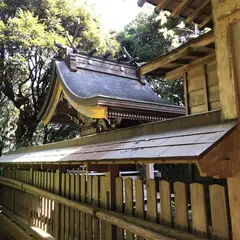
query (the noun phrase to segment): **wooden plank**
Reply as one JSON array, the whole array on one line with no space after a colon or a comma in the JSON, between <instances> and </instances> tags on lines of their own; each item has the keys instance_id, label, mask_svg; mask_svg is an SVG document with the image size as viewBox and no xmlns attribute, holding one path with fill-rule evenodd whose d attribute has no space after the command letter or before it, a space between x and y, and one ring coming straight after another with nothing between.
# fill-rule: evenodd
<instances>
[{"instance_id":1,"label":"wooden plank","mask_svg":"<svg viewBox=\"0 0 240 240\"><path fill-rule=\"evenodd\" d=\"M81 183L80 194L80 198L82 203L86 203L86 177L85 175L81 175ZM85 213L81 213L81 240L86 240L86 215Z\"/></svg>"},{"instance_id":2,"label":"wooden plank","mask_svg":"<svg viewBox=\"0 0 240 240\"><path fill-rule=\"evenodd\" d=\"M48 200L48 204L47 219L47 227L48 231L47 231L51 236L52 234L52 230L50 224L51 215L52 211L52 202L49 198ZM50 191L51 191L51 172L47 172L47 189L45 190Z\"/></svg>"},{"instance_id":3,"label":"wooden plank","mask_svg":"<svg viewBox=\"0 0 240 240\"><path fill-rule=\"evenodd\" d=\"M86 202L90 205L92 205L92 176L87 176L87 193L86 198L87 198ZM87 224L87 240L92 240L93 236L93 224L92 220L93 222L92 216L88 215L87 216L87 220L86 218Z\"/></svg>"},{"instance_id":4,"label":"wooden plank","mask_svg":"<svg viewBox=\"0 0 240 240\"><path fill-rule=\"evenodd\" d=\"M66 239L69 239L70 237L70 209L69 207L65 207L65 231ZM69 173L65 173L66 177L65 194L66 192L65 196L66 198L70 198L70 175Z\"/></svg>"},{"instance_id":5,"label":"wooden plank","mask_svg":"<svg viewBox=\"0 0 240 240\"><path fill-rule=\"evenodd\" d=\"M115 188L117 189L115 198L116 208L116 212L123 213L123 179L121 177L117 177L115 180L116 187ZM124 238L124 230L121 228L117 227L116 230L116 240L123 240Z\"/></svg>"},{"instance_id":6,"label":"wooden plank","mask_svg":"<svg viewBox=\"0 0 240 240\"><path fill-rule=\"evenodd\" d=\"M202 67L203 75L203 86L204 92L205 104L206 110L204 111L208 111L210 110L209 105L209 100L208 85L208 79L206 67L206 65L205 63Z\"/></svg>"},{"instance_id":7,"label":"wooden plank","mask_svg":"<svg viewBox=\"0 0 240 240\"><path fill-rule=\"evenodd\" d=\"M125 214L128 216L133 216L133 182L131 178L126 178L125 181ZM134 238L134 234L132 232L126 231L126 240L133 240Z\"/></svg>"},{"instance_id":8,"label":"wooden plank","mask_svg":"<svg viewBox=\"0 0 240 240\"><path fill-rule=\"evenodd\" d=\"M184 103L185 107L186 115L189 115L189 104L188 89L188 79L187 81L188 77L187 72L184 72L184 78L183 76L184 86Z\"/></svg>"},{"instance_id":9,"label":"wooden plank","mask_svg":"<svg viewBox=\"0 0 240 240\"><path fill-rule=\"evenodd\" d=\"M75 239L75 210L71 208L70 211L70 239L73 240ZM70 199L73 200L74 200L75 190L75 178L74 174L70 174Z\"/></svg>"},{"instance_id":10,"label":"wooden plank","mask_svg":"<svg viewBox=\"0 0 240 240\"><path fill-rule=\"evenodd\" d=\"M214 233L215 236L220 239L229 239L229 223L227 210L226 199L226 191L225 187L218 185L211 185L209 188L210 197L211 211L212 226Z\"/></svg>"},{"instance_id":11,"label":"wooden plank","mask_svg":"<svg viewBox=\"0 0 240 240\"><path fill-rule=\"evenodd\" d=\"M185 10L191 2L193 0L182 0L181 3L178 4L173 11L172 11L170 16L174 18L179 17L179 14L181 14L181 12Z\"/></svg>"},{"instance_id":12,"label":"wooden plank","mask_svg":"<svg viewBox=\"0 0 240 240\"><path fill-rule=\"evenodd\" d=\"M135 182L135 217L139 218L144 219L144 198L143 181L140 179L136 179ZM137 236L137 240L145 240L141 237Z\"/></svg>"},{"instance_id":13,"label":"wooden plank","mask_svg":"<svg viewBox=\"0 0 240 240\"><path fill-rule=\"evenodd\" d=\"M60 227L60 205L57 203L55 203L54 206L54 214L53 218L54 224L54 235L53 235L55 238L57 240L59 239ZM61 169L60 166L58 170L56 170L54 182L54 193L56 194L60 194L61 174Z\"/></svg>"},{"instance_id":14,"label":"wooden plank","mask_svg":"<svg viewBox=\"0 0 240 240\"><path fill-rule=\"evenodd\" d=\"M60 238L61 240L65 239L65 226L66 228L65 223L65 207L62 203L59 207L60 207L61 211L60 226L61 224L60 233ZM67 174L63 173L61 175L61 196L65 197L66 191L66 175ZM54 224L56 224L59 222L54 222Z\"/></svg>"},{"instance_id":15,"label":"wooden plank","mask_svg":"<svg viewBox=\"0 0 240 240\"><path fill-rule=\"evenodd\" d=\"M165 181L160 181L159 183L160 201L160 217L161 221L160 221L163 225L171 227L172 223L171 203L171 195L170 186L169 182Z\"/></svg>"},{"instance_id":16,"label":"wooden plank","mask_svg":"<svg viewBox=\"0 0 240 240\"><path fill-rule=\"evenodd\" d=\"M75 211L75 226L76 224L75 233L75 237L76 239L80 239L80 215L79 211ZM80 202L80 175L77 174L75 177L75 200L79 202Z\"/></svg>"},{"instance_id":17,"label":"wooden plank","mask_svg":"<svg viewBox=\"0 0 240 240\"><path fill-rule=\"evenodd\" d=\"M194 21L199 15L207 6L208 5L210 5L211 1L212 0L202 0L200 4L198 6L196 10L192 12L192 14L186 19L186 23L190 23Z\"/></svg>"},{"instance_id":18,"label":"wooden plank","mask_svg":"<svg viewBox=\"0 0 240 240\"><path fill-rule=\"evenodd\" d=\"M192 225L193 233L205 236L207 235L207 223L206 208L205 197L204 186L200 184L196 183L194 183L190 185L191 204L192 210Z\"/></svg>"},{"instance_id":19,"label":"wooden plank","mask_svg":"<svg viewBox=\"0 0 240 240\"><path fill-rule=\"evenodd\" d=\"M146 181L147 195L147 220L154 222L157 222L157 201L156 188L156 184L155 180L151 179L150 179Z\"/></svg>"},{"instance_id":20,"label":"wooden plank","mask_svg":"<svg viewBox=\"0 0 240 240\"><path fill-rule=\"evenodd\" d=\"M100 179L100 207L104 209L106 209L107 202L106 195L106 191L105 176L101 176ZM101 228L100 226L101 232L101 239L105 239L106 233L106 227L105 227L106 225L104 221L101 221L100 224Z\"/></svg>"},{"instance_id":21,"label":"wooden plank","mask_svg":"<svg viewBox=\"0 0 240 240\"><path fill-rule=\"evenodd\" d=\"M156 7L155 6L155 11L154 9L155 13L160 13L160 11L164 10L167 5L168 5L171 0L160 0Z\"/></svg>"},{"instance_id":22,"label":"wooden plank","mask_svg":"<svg viewBox=\"0 0 240 240\"><path fill-rule=\"evenodd\" d=\"M97 176L93 176L93 203L94 207L99 207L99 177ZM99 220L96 218L94 218L94 234L93 239L95 240L99 240L100 238L100 237Z\"/></svg>"},{"instance_id":23,"label":"wooden plank","mask_svg":"<svg viewBox=\"0 0 240 240\"><path fill-rule=\"evenodd\" d=\"M174 80L179 79L184 76L184 72L194 70L194 69L199 67L200 65L205 64L209 62L211 62L216 59L216 57L214 53L212 53L207 56L191 62L191 63L185 65L181 67L175 69L166 73L164 79L167 80Z\"/></svg>"},{"instance_id":24,"label":"wooden plank","mask_svg":"<svg viewBox=\"0 0 240 240\"><path fill-rule=\"evenodd\" d=\"M54 211L53 213L54 205L54 201L50 200L50 205L51 203L50 208L50 224L51 234L52 236L54 232L53 225L53 215ZM50 175L50 192L52 192L53 194L54 190L54 172L51 172Z\"/></svg>"},{"instance_id":25,"label":"wooden plank","mask_svg":"<svg viewBox=\"0 0 240 240\"><path fill-rule=\"evenodd\" d=\"M47 226L48 218L48 211L49 209L48 210L49 205L48 207L48 202L49 202L47 198L44 198L44 228L43 230L47 232L48 232L48 224ZM45 171L44 174L44 184L43 189L46 190L47 190L47 171Z\"/></svg>"},{"instance_id":26,"label":"wooden plank","mask_svg":"<svg viewBox=\"0 0 240 240\"><path fill-rule=\"evenodd\" d=\"M202 89L189 93L189 104L190 108L193 107L195 107L201 105L205 105L205 93L204 89Z\"/></svg>"},{"instance_id":27,"label":"wooden plank","mask_svg":"<svg viewBox=\"0 0 240 240\"><path fill-rule=\"evenodd\" d=\"M175 182L174 185L175 204L175 228L176 228L183 231L188 231L188 208L187 197L186 184L181 182Z\"/></svg>"}]
</instances>

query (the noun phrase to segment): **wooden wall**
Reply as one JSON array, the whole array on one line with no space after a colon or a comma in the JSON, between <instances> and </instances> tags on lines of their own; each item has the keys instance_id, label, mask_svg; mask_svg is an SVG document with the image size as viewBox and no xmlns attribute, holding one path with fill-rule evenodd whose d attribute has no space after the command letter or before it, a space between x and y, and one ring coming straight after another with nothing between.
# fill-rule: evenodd
<instances>
[{"instance_id":1,"label":"wooden wall","mask_svg":"<svg viewBox=\"0 0 240 240\"><path fill-rule=\"evenodd\" d=\"M203 65L195 66L194 68L188 69L185 75L185 93L186 97L185 101L186 109L186 114L192 114L210 111L211 110L220 109L219 91L217 71L216 64L216 60L212 58L212 60Z\"/></svg>"}]
</instances>

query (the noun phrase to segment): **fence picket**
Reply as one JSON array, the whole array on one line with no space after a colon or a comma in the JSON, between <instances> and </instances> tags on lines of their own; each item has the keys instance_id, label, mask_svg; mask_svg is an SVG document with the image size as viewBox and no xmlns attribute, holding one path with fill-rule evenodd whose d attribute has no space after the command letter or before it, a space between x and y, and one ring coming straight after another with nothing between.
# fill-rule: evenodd
<instances>
[{"instance_id":1,"label":"fence picket","mask_svg":"<svg viewBox=\"0 0 240 240\"><path fill-rule=\"evenodd\" d=\"M70 209L69 207L65 207L65 223L66 229L65 227L66 234L65 232L66 236L66 239L69 239L70 233ZM66 198L69 198L70 196L70 188L69 190L70 184L70 175L67 173L65 173L66 177L65 193Z\"/></svg>"},{"instance_id":2,"label":"fence picket","mask_svg":"<svg viewBox=\"0 0 240 240\"><path fill-rule=\"evenodd\" d=\"M206 208L205 197L204 186L200 184L196 183L194 183L190 185L191 204L192 210L192 225L193 233L205 236L207 235L207 223Z\"/></svg>"},{"instance_id":3,"label":"fence picket","mask_svg":"<svg viewBox=\"0 0 240 240\"><path fill-rule=\"evenodd\" d=\"M63 240L65 239L65 230L66 226L65 221L65 211L66 205L65 207L62 203L59 207L60 207L61 211L60 210L61 214L60 223L61 224L60 233L60 239ZM66 185L66 175L67 174L63 173L61 175L61 196L65 197L66 191L65 193ZM55 222L54 220L54 224L58 224Z\"/></svg>"},{"instance_id":4,"label":"fence picket","mask_svg":"<svg viewBox=\"0 0 240 240\"><path fill-rule=\"evenodd\" d=\"M123 179L121 177L117 177L115 180L115 184L116 194L115 198L116 208L116 212L123 213ZM124 238L124 230L121 228L117 227L116 230L116 236L117 240L123 240Z\"/></svg>"},{"instance_id":5,"label":"fence picket","mask_svg":"<svg viewBox=\"0 0 240 240\"><path fill-rule=\"evenodd\" d=\"M106 196L106 191L105 178L106 177L102 176L100 178L100 207L104 209L106 209L106 205L107 201ZM101 238L101 239L105 239L106 233L106 223L103 221L100 222L100 226L101 232L100 230Z\"/></svg>"},{"instance_id":6,"label":"fence picket","mask_svg":"<svg viewBox=\"0 0 240 240\"><path fill-rule=\"evenodd\" d=\"M87 176L87 194L86 199L87 197L87 203L90 205L92 205L92 178L91 176ZM86 217L87 223L87 240L92 240L93 233L92 228L93 228L92 217L91 215L87 215Z\"/></svg>"},{"instance_id":7,"label":"fence picket","mask_svg":"<svg viewBox=\"0 0 240 240\"><path fill-rule=\"evenodd\" d=\"M171 203L171 198L170 183L164 180L159 182L160 200L160 215L161 223L166 226L171 227L172 223Z\"/></svg>"},{"instance_id":8,"label":"fence picket","mask_svg":"<svg viewBox=\"0 0 240 240\"><path fill-rule=\"evenodd\" d=\"M75 239L75 210L71 208L70 211L70 239L73 240ZM74 200L75 190L75 178L74 174L70 174L70 199L73 200Z\"/></svg>"},{"instance_id":9,"label":"fence picket","mask_svg":"<svg viewBox=\"0 0 240 240\"><path fill-rule=\"evenodd\" d=\"M143 219L144 219L144 196L143 181L140 179L136 179L135 182L135 208L136 206L135 213L135 217L137 217ZM137 240L144 240L144 238L137 236Z\"/></svg>"},{"instance_id":10,"label":"fence picket","mask_svg":"<svg viewBox=\"0 0 240 240\"><path fill-rule=\"evenodd\" d=\"M175 228L176 228L183 231L188 231L188 218L187 199L186 184L181 182L175 182L174 185L175 204Z\"/></svg>"},{"instance_id":11,"label":"fence picket","mask_svg":"<svg viewBox=\"0 0 240 240\"><path fill-rule=\"evenodd\" d=\"M157 202L156 185L156 181L152 179L148 179L146 183L147 193L147 220L154 222L157 222Z\"/></svg>"},{"instance_id":12,"label":"fence picket","mask_svg":"<svg viewBox=\"0 0 240 240\"><path fill-rule=\"evenodd\" d=\"M75 233L75 237L76 239L80 239L80 216L79 211L75 211L75 226L76 224ZM75 199L76 201L80 201L80 177L81 176L77 175L75 177Z\"/></svg>"},{"instance_id":13,"label":"fence picket","mask_svg":"<svg viewBox=\"0 0 240 240\"><path fill-rule=\"evenodd\" d=\"M226 203L226 192L224 187L222 186L216 185L212 185L209 187L210 197L211 211L212 223L212 227L215 235L220 239L229 239L229 223L227 210Z\"/></svg>"},{"instance_id":14,"label":"fence picket","mask_svg":"<svg viewBox=\"0 0 240 240\"><path fill-rule=\"evenodd\" d=\"M81 175L81 193L80 191L81 201L82 203L86 203L86 177L85 175ZM86 240L86 214L82 213L81 214L81 240Z\"/></svg>"},{"instance_id":15,"label":"fence picket","mask_svg":"<svg viewBox=\"0 0 240 240\"><path fill-rule=\"evenodd\" d=\"M99 177L97 176L93 176L93 203L95 207L98 207L99 205ZM100 238L99 224L99 220L96 218L94 218L94 237L93 235L94 240L99 240Z\"/></svg>"},{"instance_id":16,"label":"fence picket","mask_svg":"<svg viewBox=\"0 0 240 240\"><path fill-rule=\"evenodd\" d=\"M129 216L133 216L133 183L132 179L128 178L126 178L125 181L125 214ZM134 234L128 231L126 231L126 239L129 240L133 240L134 238Z\"/></svg>"}]
</instances>

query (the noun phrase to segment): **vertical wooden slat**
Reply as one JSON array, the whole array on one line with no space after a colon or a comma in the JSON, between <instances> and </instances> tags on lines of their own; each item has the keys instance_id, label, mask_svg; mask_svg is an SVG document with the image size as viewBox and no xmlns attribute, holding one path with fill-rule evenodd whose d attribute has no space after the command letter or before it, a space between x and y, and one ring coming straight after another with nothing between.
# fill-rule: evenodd
<instances>
[{"instance_id":1,"label":"vertical wooden slat","mask_svg":"<svg viewBox=\"0 0 240 240\"><path fill-rule=\"evenodd\" d=\"M91 176L87 176L87 203L90 205L92 205L92 178ZM93 233L92 229L93 231L92 217L91 215L87 215L87 238L88 240L92 240Z\"/></svg>"},{"instance_id":2,"label":"vertical wooden slat","mask_svg":"<svg viewBox=\"0 0 240 240\"><path fill-rule=\"evenodd\" d=\"M35 214L35 220L36 218L35 222L35 226L39 226L39 209L40 199L38 196L36 200L37 200L36 207L37 205L37 208ZM39 173L37 170L35 173L35 186L38 187L39 185Z\"/></svg>"},{"instance_id":3,"label":"vertical wooden slat","mask_svg":"<svg viewBox=\"0 0 240 240\"><path fill-rule=\"evenodd\" d=\"M60 222L59 222L61 227L60 230L60 240L64 240L65 238L65 227L66 229L65 222L65 207L62 203L59 207L60 207L61 211L60 210L61 214ZM65 193L66 187L66 175L67 174L63 173L61 175L61 196L65 197L66 191ZM54 227L56 223L57 224L59 223L57 222L55 222L55 219L54 221ZM54 206L55 208L55 205Z\"/></svg>"},{"instance_id":4,"label":"vertical wooden slat","mask_svg":"<svg viewBox=\"0 0 240 240\"><path fill-rule=\"evenodd\" d=\"M143 181L140 179L136 179L135 182L135 205L136 209L135 212L135 217L139 218L144 219L144 198ZM137 240L144 240L144 238L137 236Z\"/></svg>"},{"instance_id":5,"label":"vertical wooden slat","mask_svg":"<svg viewBox=\"0 0 240 240\"><path fill-rule=\"evenodd\" d=\"M70 209L70 234L71 238L69 239L74 240L75 236L75 211L74 209ZM74 174L71 174L70 177L70 199L73 200L74 200L75 190L75 178Z\"/></svg>"},{"instance_id":6,"label":"vertical wooden slat","mask_svg":"<svg viewBox=\"0 0 240 240\"><path fill-rule=\"evenodd\" d=\"M218 185L212 185L209 187L210 195L211 213L212 221L212 225L215 235L220 239L229 239L229 223L227 210L226 201L226 194L225 187Z\"/></svg>"},{"instance_id":7,"label":"vertical wooden slat","mask_svg":"<svg viewBox=\"0 0 240 240\"><path fill-rule=\"evenodd\" d=\"M121 177L117 177L115 180L116 187L115 185L116 193L115 201L116 205L116 211L120 213L123 213L123 179ZM122 228L118 227L116 229L116 236L117 240L123 240L124 238L124 230Z\"/></svg>"},{"instance_id":8,"label":"vertical wooden slat","mask_svg":"<svg viewBox=\"0 0 240 240\"><path fill-rule=\"evenodd\" d=\"M171 195L170 186L169 182L165 181L161 181L159 182L160 200L160 216L161 222L163 225L171 227L172 222L171 215Z\"/></svg>"},{"instance_id":9,"label":"vertical wooden slat","mask_svg":"<svg viewBox=\"0 0 240 240\"><path fill-rule=\"evenodd\" d=\"M81 186L80 191L81 201L82 203L86 203L86 177L85 175L81 175ZM86 214L83 213L79 214L81 215L81 240L86 240Z\"/></svg>"},{"instance_id":10,"label":"vertical wooden slat","mask_svg":"<svg viewBox=\"0 0 240 240\"><path fill-rule=\"evenodd\" d=\"M70 233L70 208L65 206L65 224L66 228L65 231L66 239L69 239ZM71 197L70 196L70 188L69 190L70 184L70 177L69 173L66 173L66 179L65 192L66 193L65 196L67 198Z\"/></svg>"},{"instance_id":11,"label":"vertical wooden slat","mask_svg":"<svg viewBox=\"0 0 240 240\"><path fill-rule=\"evenodd\" d=\"M52 209L52 201L48 199L48 205L47 220L47 225L48 233L52 235L52 230L50 225L50 221ZM50 193L51 189L51 172L47 172L47 191L49 191Z\"/></svg>"},{"instance_id":12,"label":"vertical wooden slat","mask_svg":"<svg viewBox=\"0 0 240 240\"><path fill-rule=\"evenodd\" d=\"M94 207L99 207L99 177L97 176L93 176L93 201ZM96 218L93 219L94 227L94 234L93 236L94 240L96 240L100 239L99 222L100 221Z\"/></svg>"},{"instance_id":13,"label":"vertical wooden slat","mask_svg":"<svg viewBox=\"0 0 240 240\"><path fill-rule=\"evenodd\" d=\"M43 211L44 203L43 205L44 200L41 196L40 201L40 217L39 226L42 230L43 228ZM43 172L41 172L43 171L39 172L39 182L40 180L39 184L41 189L43 188Z\"/></svg>"},{"instance_id":14,"label":"vertical wooden slat","mask_svg":"<svg viewBox=\"0 0 240 240\"><path fill-rule=\"evenodd\" d=\"M196 183L194 183L190 185L191 204L192 210L192 226L193 232L200 235L205 236L207 235L207 223L206 208L205 197L204 186L200 184Z\"/></svg>"},{"instance_id":15,"label":"vertical wooden slat","mask_svg":"<svg viewBox=\"0 0 240 240\"><path fill-rule=\"evenodd\" d=\"M45 203L44 216L44 229L47 233L48 231L48 218L49 204L49 200L46 198L45 197L45 201L44 205ZM48 181L47 177L48 177L47 171L45 171L44 174L44 190L47 190L47 185Z\"/></svg>"},{"instance_id":16,"label":"vertical wooden slat","mask_svg":"<svg viewBox=\"0 0 240 240\"><path fill-rule=\"evenodd\" d=\"M156 188L156 184L155 180L151 179L150 179L146 181L147 195L147 220L154 222L157 222L157 201Z\"/></svg>"},{"instance_id":17,"label":"vertical wooden slat","mask_svg":"<svg viewBox=\"0 0 240 240\"><path fill-rule=\"evenodd\" d=\"M188 218L187 199L186 184L180 182L177 182L175 183L174 184L175 205L175 228L176 228L183 231L188 231Z\"/></svg>"},{"instance_id":18,"label":"vertical wooden slat","mask_svg":"<svg viewBox=\"0 0 240 240\"><path fill-rule=\"evenodd\" d=\"M54 206L54 201L50 201L51 205L50 210L50 223L51 235L53 235L53 214L54 210L53 212ZM53 194L54 190L54 174L52 171L50 174L50 190Z\"/></svg>"},{"instance_id":19,"label":"vertical wooden slat","mask_svg":"<svg viewBox=\"0 0 240 240\"><path fill-rule=\"evenodd\" d=\"M60 204L56 203L54 203L54 218L53 222L54 228L54 236L56 240L59 240L60 226ZM56 171L54 179L54 193L56 194L60 194L61 175L61 169L60 165L58 170L56 170Z\"/></svg>"},{"instance_id":20,"label":"vertical wooden slat","mask_svg":"<svg viewBox=\"0 0 240 240\"><path fill-rule=\"evenodd\" d=\"M105 175L105 180L106 198L106 209L111 210L114 204L112 193L113 188L112 186L112 182L110 181L115 181L111 172L106 172ZM114 227L109 223L105 223L105 229L106 227L105 235L105 239L107 240L111 240L112 238L116 238L116 235L112 235L115 233L115 229L113 229Z\"/></svg>"},{"instance_id":21,"label":"vertical wooden slat","mask_svg":"<svg viewBox=\"0 0 240 240\"><path fill-rule=\"evenodd\" d=\"M189 115L189 104L188 89L188 85L187 72L184 72L184 79L183 77L184 83L184 97L185 109L186 115Z\"/></svg>"},{"instance_id":22,"label":"vertical wooden slat","mask_svg":"<svg viewBox=\"0 0 240 240\"><path fill-rule=\"evenodd\" d=\"M80 216L79 211L75 211L75 223L76 227L75 232L75 237L76 239L80 239ZM80 201L80 177L81 176L77 175L75 177L75 199L76 201Z\"/></svg>"},{"instance_id":23,"label":"vertical wooden slat","mask_svg":"<svg viewBox=\"0 0 240 240\"><path fill-rule=\"evenodd\" d=\"M203 75L203 88L204 92L205 104L205 110L206 112L210 110L209 107L209 99L208 86L208 82L207 84L208 79L206 67L206 65L205 63L202 67Z\"/></svg>"},{"instance_id":24,"label":"vertical wooden slat","mask_svg":"<svg viewBox=\"0 0 240 240\"><path fill-rule=\"evenodd\" d=\"M100 207L104 209L106 209L106 191L105 178L106 177L102 176L100 178ZM100 223L101 235L101 239L105 239L106 231L105 225L106 225L104 221L101 221Z\"/></svg>"},{"instance_id":25,"label":"vertical wooden slat","mask_svg":"<svg viewBox=\"0 0 240 240\"><path fill-rule=\"evenodd\" d=\"M129 216L133 216L133 183L132 179L128 178L126 179L125 180L125 214ZM128 231L126 231L126 239L129 240L133 240L134 238L134 234Z\"/></svg>"}]
</instances>

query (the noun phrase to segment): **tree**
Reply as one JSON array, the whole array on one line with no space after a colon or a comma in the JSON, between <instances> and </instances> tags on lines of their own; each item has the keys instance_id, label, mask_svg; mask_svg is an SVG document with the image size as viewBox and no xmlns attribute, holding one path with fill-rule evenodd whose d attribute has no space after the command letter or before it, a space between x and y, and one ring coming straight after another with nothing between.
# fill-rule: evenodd
<instances>
[{"instance_id":1,"label":"tree","mask_svg":"<svg viewBox=\"0 0 240 240\"><path fill-rule=\"evenodd\" d=\"M140 62L146 62L158 56L165 54L182 43L187 41L191 37L195 37L199 34L197 29L193 26L190 28L186 28L181 18L173 19L167 18L168 14L167 12L162 12L158 15L154 13L152 14L141 13L137 16L135 20L128 24L123 31L117 34L117 38L121 45L126 47L129 52L135 57L135 56L139 57ZM147 79L150 83L154 91L164 99L176 104L183 105L183 85L182 81L178 81L170 82L165 81L161 78L154 78L148 76Z\"/></svg>"},{"instance_id":2,"label":"tree","mask_svg":"<svg viewBox=\"0 0 240 240\"><path fill-rule=\"evenodd\" d=\"M73 1L61 0L2 0L0 4L0 76L1 80L0 85L0 92L11 106L18 111L15 135L17 147L31 145L34 133L37 129L38 123L37 115L44 101L44 98L48 89L51 73L51 62L53 58L58 53L54 43L56 41L62 44L69 44L66 35L66 30L71 39L75 39L75 44L82 50L88 51L95 47L99 47L103 53L107 48L106 41L100 37L100 25L98 20L91 12L86 5L76 7ZM108 43L112 46L112 50L117 49L117 44L112 40L108 38ZM76 25L78 19L80 20L80 24ZM0 108L5 108L2 103ZM46 129L45 133L49 132Z\"/></svg>"}]
</instances>

